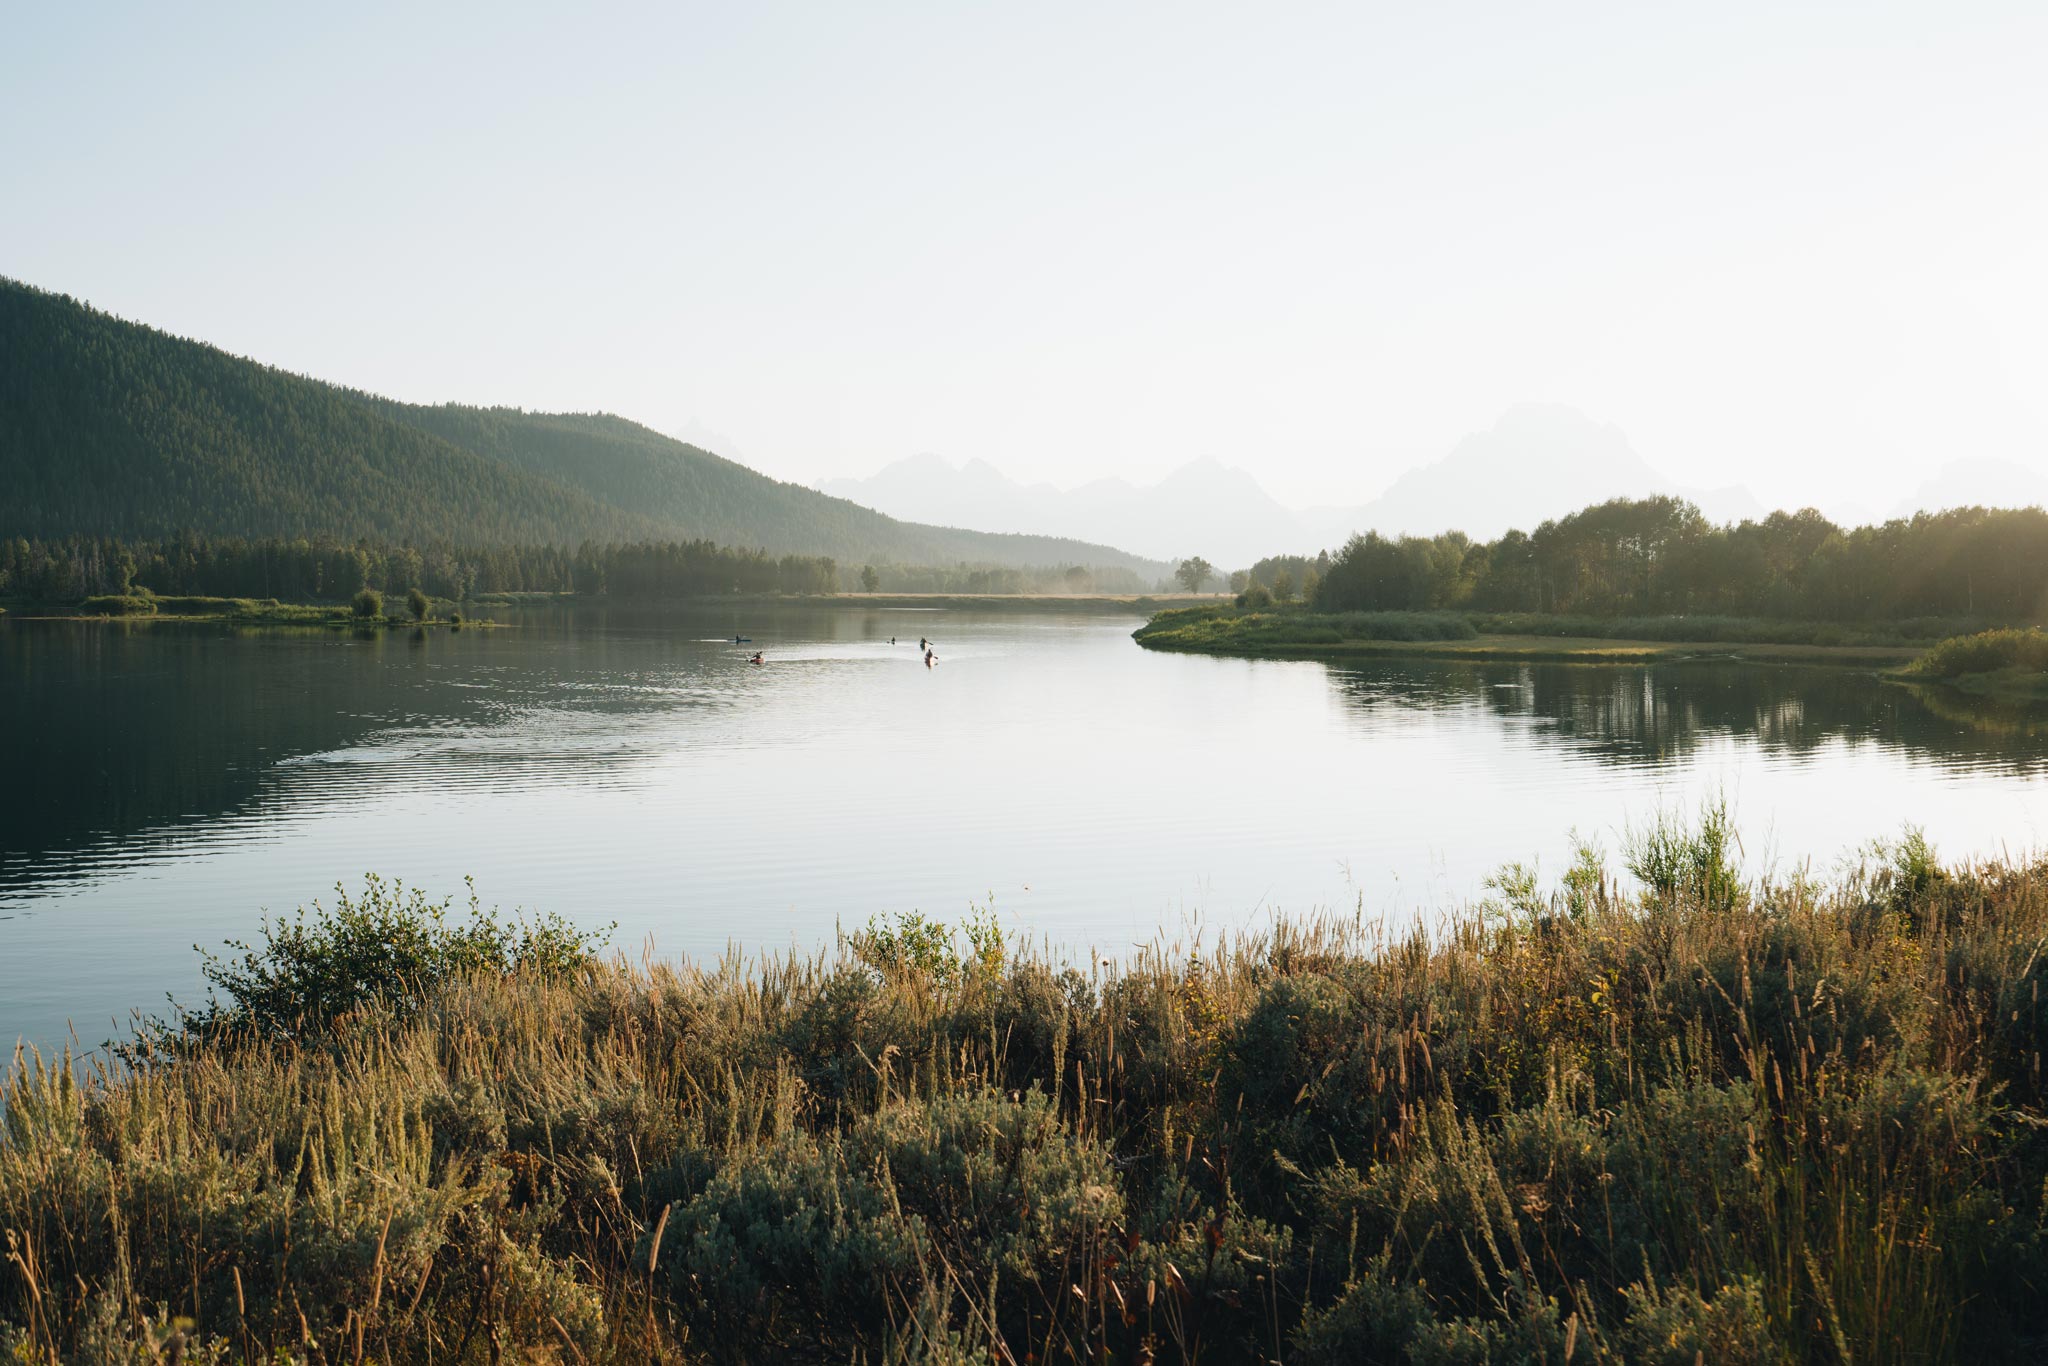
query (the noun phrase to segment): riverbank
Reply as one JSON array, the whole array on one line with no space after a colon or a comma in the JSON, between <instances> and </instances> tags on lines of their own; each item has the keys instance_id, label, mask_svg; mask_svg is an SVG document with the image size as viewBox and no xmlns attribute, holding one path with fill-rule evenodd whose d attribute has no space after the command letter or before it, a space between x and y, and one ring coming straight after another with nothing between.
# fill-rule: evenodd
<instances>
[{"instance_id":1,"label":"riverbank","mask_svg":"<svg viewBox=\"0 0 2048 1366\"><path fill-rule=\"evenodd\" d=\"M1003 594L840 593L768 599L838 606L858 606L879 609L1069 612L1141 615L1214 603L1219 599L1211 595Z\"/></svg>"},{"instance_id":2,"label":"riverbank","mask_svg":"<svg viewBox=\"0 0 2048 1366\"><path fill-rule=\"evenodd\" d=\"M1356 656L1442 656L1478 661L1666 663L1693 660L1742 660L1761 663L1827 663L1873 667L1898 666L1914 659L1921 649L1910 640L1875 631L1853 631L1831 624L1767 622L1720 618L1585 619L1443 613L1378 613L1242 612L1226 605L1158 613L1133 635L1140 645L1150 649L1251 658L1318 658Z\"/></svg>"},{"instance_id":3,"label":"riverbank","mask_svg":"<svg viewBox=\"0 0 2048 1366\"><path fill-rule=\"evenodd\" d=\"M465 616L453 603L432 603L424 617L383 611L381 600L376 611L366 614L349 603L286 603L271 599L227 598L196 596L132 596L116 598L97 598L65 603L12 602L0 606L12 620L142 623L165 622L230 624L240 626L378 629L409 627L462 629L495 626L496 622Z\"/></svg>"},{"instance_id":4,"label":"riverbank","mask_svg":"<svg viewBox=\"0 0 2048 1366\"><path fill-rule=\"evenodd\" d=\"M1590 850L1552 887L1505 869L1495 900L1410 931L1338 917L1200 945L1067 963L1008 940L992 916L950 926L908 916L847 935L834 955L699 965L604 961L560 927L470 919L381 885L218 963L223 1012L211 1028L160 1037L123 1069L17 1068L0 1145L0 1217L12 1254L0 1275L0 1345L25 1360L67 1359L182 1328L190 1345L252 1360L544 1358L596 1362L1283 1360L1302 1366L1361 1360L1715 1361L2024 1359L2046 1332L2048 1146L2038 943L2048 934L2048 864L1944 868L1910 835L1836 882L1742 880L1728 866L1734 833L1712 812L1694 827L1657 823L1623 857L1638 893Z\"/></svg>"},{"instance_id":5,"label":"riverbank","mask_svg":"<svg viewBox=\"0 0 2048 1366\"><path fill-rule=\"evenodd\" d=\"M659 599L549 592L479 594L459 606L476 607L670 606L694 608L717 605L790 605L870 608L876 610L954 610L1143 615L1216 603L1214 596L1138 595L1007 595L852 593L810 594L726 594ZM409 615L382 613L360 618L349 603L285 603L270 599L175 596L136 596L51 603L16 600L0 601L0 612L21 620L173 620L229 622L251 625L493 625L463 614L456 603L436 599L424 624Z\"/></svg>"}]
</instances>

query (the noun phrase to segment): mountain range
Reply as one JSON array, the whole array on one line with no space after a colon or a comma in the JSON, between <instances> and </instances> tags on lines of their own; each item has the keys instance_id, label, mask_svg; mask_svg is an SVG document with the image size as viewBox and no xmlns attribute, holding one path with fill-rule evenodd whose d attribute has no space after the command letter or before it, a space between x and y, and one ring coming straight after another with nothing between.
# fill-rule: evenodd
<instances>
[{"instance_id":1,"label":"mountain range","mask_svg":"<svg viewBox=\"0 0 2048 1366\"><path fill-rule=\"evenodd\" d=\"M614 415L407 404L286 372L98 311L67 297L0 278L0 536L54 537L77 533L146 537L190 531L214 534L480 544L572 544L585 540L700 539L783 554L830 555L847 564L1125 567L1155 581L1168 566L1103 545L1040 535L1005 535L912 523L757 472Z\"/></svg>"},{"instance_id":2,"label":"mountain range","mask_svg":"<svg viewBox=\"0 0 2048 1366\"><path fill-rule=\"evenodd\" d=\"M1762 505L1742 488L1695 489L1664 477L1634 451L1620 431L1565 406L1529 404L1510 409L1491 430L1467 436L1441 459L1399 475L1380 497L1362 505L1289 509L1266 492L1252 473L1207 459L1195 460L1148 487L1109 477L1063 491L1049 484L1020 484L979 459L958 467L930 454L897 461L869 479L839 479L820 486L825 492L917 520L1009 531L1033 530L1092 539L1111 538L1142 553L1168 559L1199 553L1220 565L1241 567L1269 554L1335 548L1356 532L1430 534L1455 529L1484 540L1615 497L1663 493L1687 497L1717 522L1763 515Z\"/></svg>"},{"instance_id":3,"label":"mountain range","mask_svg":"<svg viewBox=\"0 0 2048 1366\"><path fill-rule=\"evenodd\" d=\"M2048 476L2008 460L1988 457L1970 457L1947 462L1910 497L1894 508L1894 516L1908 516L1919 510L1935 511L1969 505L2006 507L2048 506Z\"/></svg>"}]
</instances>

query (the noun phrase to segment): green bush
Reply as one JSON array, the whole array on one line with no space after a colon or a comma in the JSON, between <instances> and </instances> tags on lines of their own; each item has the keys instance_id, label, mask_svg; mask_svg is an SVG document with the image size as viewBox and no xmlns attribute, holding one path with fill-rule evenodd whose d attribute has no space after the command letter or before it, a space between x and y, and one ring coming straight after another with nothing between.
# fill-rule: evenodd
<instances>
[{"instance_id":1,"label":"green bush","mask_svg":"<svg viewBox=\"0 0 2048 1366\"><path fill-rule=\"evenodd\" d=\"M1707 1297L1684 1285L1659 1288L1654 1279L1624 1291L1629 1310L1620 1335L1625 1360L1645 1366L1693 1366L1702 1360L1733 1366L1789 1366L1792 1357L1773 1335L1760 1283L1753 1277L1746 1277Z\"/></svg>"},{"instance_id":2,"label":"green bush","mask_svg":"<svg viewBox=\"0 0 2048 1366\"><path fill-rule=\"evenodd\" d=\"M1681 897L1705 908L1731 907L1742 892L1739 872L1732 854L1739 845L1726 803L1715 801L1703 806L1697 824L1689 825L1667 811L1659 811L1650 825L1629 831L1623 863L1653 899L1667 903Z\"/></svg>"},{"instance_id":3,"label":"green bush","mask_svg":"<svg viewBox=\"0 0 2048 1366\"><path fill-rule=\"evenodd\" d=\"M423 591L416 587L407 592L407 606L415 621L424 622L431 609L431 603Z\"/></svg>"},{"instance_id":4,"label":"green bush","mask_svg":"<svg viewBox=\"0 0 2048 1366\"><path fill-rule=\"evenodd\" d=\"M79 611L86 615L113 616L146 615L154 614L157 610L157 603L154 598L145 594L105 595L89 597L80 602Z\"/></svg>"},{"instance_id":5,"label":"green bush","mask_svg":"<svg viewBox=\"0 0 2048 1366\"><path fill-rule=\"evenodd\" d=\"M1107 1153L1075 1137L1049 1098L1033 1091L1012 1099L985 1090L889 1104L834 1137L794 1133L735 1157L675 1217L670 1275L676 1292L715 1341L758 1346L788 1336L854 1345L885 1340L894 1321L892 1311L917 1302L932 1270L945 1266L953 1290L971 1300L1002 1285L1061 1295L1066 1287L1052 1279L1081 1256L1095 1233L1120 1219L1121 1203Z\"/></svg>"},{"instance_id":6,"label":"green bush","mask_svg":"<svg viewBox=\"0 0 2048 1366\"><path fill-rule=\"evenodd\" d=\"M2025 673L2048 673L2048 633L2037 628L1997 630L1943 640L1918 658L1902 672L1910 676L1934 680L1950 680L2009 670Z\"/></svg>"},{"instance_id":7,"label":"green bush","mask_svg":"<svg viewBox=\"0 0 2048 1366\"><path fill-rule=\"evenodd\" d=\"M338 885L332 909L317 902L286 917L260 922L260 947L229 940L230 954L203 953L202 972L212 988L209 1006L188 1019L188 1030L246 1029L273 1036L297 1036L326 1027L340 1017L374 1003L404 1016L416 1011L442 984L468 974L533 971L557 976L587 967L603 944L603 933L584 933L554 914L507 921L481 907L472 890L465 919L451 918L452 899L432 900L423 891L371 876L358 897Z\"/></svg>"},{"instance_id":8,"label":"green bush","mask_svg":"<svg viewBox=\"0 0 2048 1366\"><path fill-rule=\"evenodd\" d=\"M383 614L383 596L375 590L365 586L351 599L351 613L358 619L375 619Z\"/></svg>"}]
</instances>

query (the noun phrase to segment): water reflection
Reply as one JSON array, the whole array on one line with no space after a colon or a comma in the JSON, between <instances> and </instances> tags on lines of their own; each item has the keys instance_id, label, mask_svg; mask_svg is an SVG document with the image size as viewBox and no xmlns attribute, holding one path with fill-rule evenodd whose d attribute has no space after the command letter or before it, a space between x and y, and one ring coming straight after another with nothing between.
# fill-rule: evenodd
<instances>
[{"instance_id":1,"label":"water reflection","mask_svg":"<svg viewBox=\"0 0 2048 1366\"><path fill-rule=\"evenodd\" d=\"M1910 689L1886 682L1870 671L1828 667L1694 663L1640 666L1375 661L1369 668L1331 667L1331 684L1365 727L1399 724L1403 711L1464 710L1497 718L1506 728L1553 743L1568 754L1622 767L1660 767L1690 759L1705 746L1729 738L1753 740L1770 754L1798 758L1814 756L1841 742L1875 745L1934 760L1944 767L2039 775L2048 761L2048 709L1974 698L1950 689Z\"/></svg>"},{"instance_id":2,"label":"water reflection","mask_svg":"<svg viewBox=\"0 0 2048 1366\"><path fill-rule=\"evenodd\" d=\"M258 630L206 624L0 621L0 686L11 718L0 737L0 771L25 777L0 799L0 889L46 886L53 875L160 852L192 836L269 836L236 818L375 801L392 789L418 787L514 792L540 785L630 786L635 765L674 748L676 713L695 713L690 732L699 743L731 746L761 742L738 714L772 699L776 689L734 689L724 640L742 614L596 608L500 612L514 629L443 631ZM832 641L869 645L882 623L872 613L780 610L777 630L803 637L812 663L833 659Z\"/></svg>"},{"instance_id":3,"label":"water reflection","mask_svg":"<svg viewBox=\"0 0 2048 1366\"><path fill-rule=\"evenodd\" d=\"M580 609L524 614L517 629L349 635L0 620L0 773L0 1039L59 1040L69 1019L101 1038L111 1018L200 986L190 945L248 935L261 908L288 909L371 870L456 895L471 874L486 901L619 925L618 944L701 955L829 943L836 928L902 909L952 916L992 896L1013 929L1068 946L1117 950L1194 921L1232 924L1323 907L1424 915L1472 895L1504 860L1559 865L1574 828L1608 841L1656 807L1726 792L1751 843L1822 861L1913 820L1951 857L2038 847L2048 838L2047 727L1842 670L1704 664L1656 667L1230 660L1145 653L1128 639L1134 619L752 606L674 611ZM914 643L928 632L945 662L927 671Z\"/></svg>"}]
</instances>

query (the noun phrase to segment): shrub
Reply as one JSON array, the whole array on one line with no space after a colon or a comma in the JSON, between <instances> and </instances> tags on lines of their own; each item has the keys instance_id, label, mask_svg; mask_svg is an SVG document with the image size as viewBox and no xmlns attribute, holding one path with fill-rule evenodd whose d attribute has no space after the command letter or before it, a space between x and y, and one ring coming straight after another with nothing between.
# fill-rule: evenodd
<instances>
[{"instance_id":1,"label":"shrub","mask_svg":"<svg viewBox=\"0 0 2048 1366\"><path fill-rule=\"evenodd\" d=\"M1755 1277L1744 1277L1708 1297L1680 1284L1660 1289L1654 1280L1625 1289L1629 1312L1620 1335L1626 1360L1645 1366L1692 1366L1702 1360L1734 1366L1787 1366L1791 1354L1773 1337L1760 1284Z\"/></svg>"},{"instance_id":2,"label":"shrub","mask_svg":"<svg viewBox=\"0 0 2048 1366\"><path fill-rule=\"evenodd\" d=\"M410 589L407 595L407 606L415 621L425 622L431 607L429 599L418 587Z\"/></svg>"},{"instance_id":3,"label":"shrub","mask_svg":"<svg viewBox=\"0 0 2048 1366\"><path fill-rule=\"evenodd\" d=\"M375 590L365 586L351 600L351 612L358 619L375 619L383 614L383 596Z\"/></svg>"},{"instance_id":4,"label":"shrub","mask_svg":"<svg viewBox=\"0 0 2048 1366\"><path fill-rule=\"evenodd\" d=\"M894 919L827 956L699 966L592 961L587 941L533 934L384 885L267 928L262 947L210 963L219 1029L146 1040L107 1070L22 1055L0 1091L0 1349L29 1361L149 1358L174 1316L192 1321L183 1360L429 1360L1027 1361L1714 1361L2019 1360L2048 1335L2048 1124L2038 1058L2048 1047L2048 863L1942 867L1911 833L1840 884L1754 882L1730 894L1726 840L1685 826L1648 857L1657 895L1614 897L1593 850L1553 890L1522 871L1500 880L1510 915L1467 910L1400 936L1344 916L1075 967L995 934Z\"/></svg>"},{"instance_id":5,"label":"shrub","mask_svg":"<svg viewBox=\"0 0 2048 1366\"><path fill-rule=\"evenodd\" d=\"M1996 630L1945 639L1924 653L1902 672L1913 677L1937 680L1950 680L2007 670L2029 673L2048 672L2048 633L2036 628Z\"/></svg>"},{"instance_id":6,"label":"shrub","mask_svg":"<svg viewBox=\"0 0 2048 1366\"><path fill-rule=\"evenodd\" d=\"M1689 826L1669 812L1659 811L1651 825L1630 831L1624 853L1624 864L1652 898L1667 903L1682 897L1706 909L1727 909L1741 895L1741 880L1729 852L1739 843L1726 804L1715 800L1703 806L1696 825Z\"/></svg>"},{"instance_id":7,"label":"shrub","mask_svg":"<svg viewBox=\"0 0 2048 1366\"><path fill-rule=\"evenodd\" d=\"M894 1103L857 1122L845 1136L790 1135L734 1157L677 1216L671 1280L714 1340L739 1345L796 1335L849 1345L882 1339L892 1325L892 1310L917 1302L930 1272L941 1265L970 1300L990 1287L1044 1282L1076 1257L1093 1231L1121 1216L1116 1177L1103 1150L1076 1138L1045 1095L1032 1091L1013 1099L983 1090Z\"/></svg>"},{"instance_id":8,"label":"shrub","mask_svg":"<svg viewBox=\"0 0 2048 1366\"><path fill-rule=\"evenodd\" d=\"M452 899L432 900L421 890L371 877L358 897L337 884L337 900L330 910L316 902L288 917L260 921L261 947L228 940L229 955L204 954L202 971L211 987L209 1005L187 1021L191 1030L238 1028L276 1036L294 1036L324 1027L341 1016L376 1001L402 1017L411 1013L444 983L466 974L525 970L560 976L588 966L603 943L603 933L584 933L554 914L507 921L481 907L472 890L466 920L451 919Z\"/></svg>"},{"instance_id":9,"label":"shrub","mask_svg":"<svg viewBox=\"0 0 2048 1366\"><path fill-rule=\"evenodd\" d=\"M157 612L157 604L154 598L146 594L104 595L88 597L81 602L79 610L82 614L105 616L149 615Z\"/></svg>"}]
</instances>

